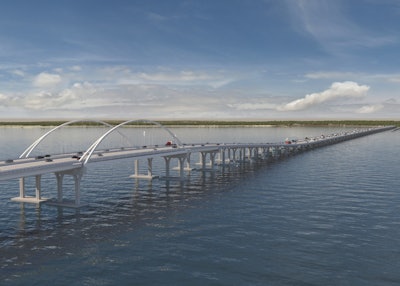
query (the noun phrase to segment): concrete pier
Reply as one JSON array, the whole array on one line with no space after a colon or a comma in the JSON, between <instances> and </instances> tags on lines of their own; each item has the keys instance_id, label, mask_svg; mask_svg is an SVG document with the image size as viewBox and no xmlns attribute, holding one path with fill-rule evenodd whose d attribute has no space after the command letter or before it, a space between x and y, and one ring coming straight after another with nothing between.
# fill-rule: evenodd
<instances>
[{"instance_id":1,"label":"concrete pier","mask_svg":"<svg viewBox=\"0 0 400 286\"><path fill-rule=\"evenodd\" d=\"M275 160L294 155L309 150L389 130L399 130L393 126L361 129L339 134L323 135L313 138L306 138L301 140L276 143L234 143L230 144L224 143L214 143L185 145L169 130L162 126L173 139L165 146L120 148L113 150L97 150L96 148L106 136L119 127L133 121L128 121L113 127L97 140L79 157L68 154L56 154L49 158L21 158L0 162L0 180L20 179L19 196L11 199L15 201L29 203L40 203L48 200L42 197L41 179L44 174L55 173L57 194L56 199L50 201L51 204L72 207L80 207L84 205L81 201L81 182L88 164L97 163L110 160L116 160L130 158L134 159L134 173L131 178L152 180L159 177L168 180L185 180L185 171L192 171L191 165L191 157L194 153L199 156L198 170L205 171L214 171L217 165L248 164L260 160ZM74 180L74 201L68 201L64 200L63 180L68 176ZM163 158L165 163L164 176L153 174L153 158ZM25 178L31 176L35 178L34 196L28 196L25 185ZM139 160L147 160L147 174L140 174L139 165ZM40 143L40 139L33 143L23 154L28 154ZM171 164L173 160L178 162L178 167L171 170ZM171 175L172 170L178 170L178 176Z\"/></svg>"}]
</instances>

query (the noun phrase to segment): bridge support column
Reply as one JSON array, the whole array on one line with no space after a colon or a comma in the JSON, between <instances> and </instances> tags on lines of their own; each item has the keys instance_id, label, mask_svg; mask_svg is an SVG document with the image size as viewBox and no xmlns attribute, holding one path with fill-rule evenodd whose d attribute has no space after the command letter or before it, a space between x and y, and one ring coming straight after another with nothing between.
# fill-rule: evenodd
<instances>
[{"instance_id":1,"label":"bridge support column","mask_svg":"<svg viewBox=\"0 0 400 286\"><path fill-rule=\"evenodd\" d=\"M245 148L240 148L239 152L240 156L240 160L241 162L245 162L246 154L246 152Z\"/></svg>"},{"instance_id":2,"label":"bridge support column","mask_svg":"<svg viewBox=\"0 0 400 286\"><path fill-rule=\"evenodd\" d=\"M179 161L178 159L178 166L174 168L174 170L178 170L180 171L181 169L185 171L191 171L193 170L190 165L191 159L191 153L187 153L186 156L187 157L178 157ZM184 158L184 160L182 162L179 158ZM185 166L185 159L186 161L186 167L181 167L184 166Z\"/></svg>"},{"instance_id":3,"label":"bridge support column","mask_svg":"<svg viewBox=\"0 0 400 286\"><path fill-rule=\"evenodd\" d=\"M266 152L267 157L270 161L273 156L271 149L268 147L266 151Z\"/></svg>"},{"instance_id":4,"label":"bridge support column","mask_svg":"<svg viewBox=\"0 0 400 286\"><path fill-rule=\"evenodd\" d=\"M215 152L211 152L210 155L210 161L211 169L213 170L215 166L215 158L217 153Z\"/></svg>"},{"instance_id":5,"label":"bridge support column","mask_svg":"<svg viewBox=\"0 0 400 286\"><path fill-rule=\"evenodd\" d=\"M232 150L232 157L230 157L230 161L234 163L235 163L237 159L237 155L236 154L237 148L233 148L229 150Z\"/></svg>"},{"instance_id":6,"label":"bridge support column","mask_svg":"<svg viewBox=\"0 0 400 286\"><path fill-rule=\"evenodd\" d=\"M260 147L258 150L259 154L259 158L262 160L264 160L266 158L265 153L265 149L264 147Z\"/></svg>"},{"instance_id":7,"label":"bridge support column","mask_svg":"<svg viewBox=\"0 0 400 286\"><path fill-rule=\"evenodd\" d=\"M249 147L248 150L249 151L248 154L248 159L250 163L254 161L257 161L258 159L258 147Z\"/></svg>"},{"instance_id":8,"label":"bridge support column","mask_svg":"<svg viewBox=\"0 0 400 286\"><path fill-rule=\"evenodd\" d=\"M23 177L19 179L20 195L19 197L21 198L25 198L25 178Z\"/></svg>"},{"instance_id":9,"label":"bridge support column","mask_svg":"<svg viewBox=\"0 0 400 286\"><path fill-rule=\"evenodd\" d=\"M222 156L221 160L223 165L227 164L226 163L226 150L224 149L222 149L220 154L222 155L221 158Z\"/></svg>"},{"instance_id":10,"label":"bridge support column","mask_svg":"<svg viewBox=\"0 0 400 286\"><path fill-rule=\"evenodd\" d=\"M152 171L152 164L153 158L149 158L147 159L148 163L147 174L150 178L153 178Z\"/></svg>"},{"instance_id":11,"label":"bridge support column","mask_svg":"<svg viewBox=\"0 0 400 286\"><path fill-rule=\"evenodd\" d=\"M222 166L222 170L224 171L226 167L227 163L228 160L228 163L230 163L229 157L227 160L226 158L226 153L228 150L228 158L229 156L229 149L224 148L222 149L221 149L219 154L220 158L220 163Z\"/></svg>"},{"instance_id":12,"label":"bridge support column","mask_svg":"<svg viewBox=\"0 0 400 286\"><path fill-rule=\"evenodd\" d=\"M247 159L247 161L252 162L254 151L254 149L250 147L246 149L248 150L247 155L246 157L245 155L245 159ZM245 148L245 152L246 154L246 150Z\"/></svg>"},{"instance_id":13,"label":"bridge support column","mask_svg":"<svg viewBox=\"0 0 400 286\"><path fill-rule=\"evenodd\" d=\"M252 161L253 149L254 148L249 147L244 149L245 156L244 159L250 162ZM248 152L246 152L246 150L247 148Z\"/></svg>"},{"instance_id":14,"label":"bridge support column","mask_svg":"<svg viewBox=\"0 0 400 286\"><path fill-rule=\"evenodd\" d=\"M60 173L55 173L57 181L57 200L58 202L62 202L63 198L63 180L64 174Z\"/></svg>"},{"instance_id":15,"label":"bridge support column","mask_svg":"<svg viewBox=\"0 0 400 286\"><path fill-rule=\"evenodd\" d=\"M185 168L185 161L186 159L188 163L188 165L190 161L190 153L186 153L182 154L178 154L167 156L163 156L163 157L165 161L165 177L163 177L167 180L184 180L184 171L187 170L191 170L189 165L186 166L188 166L189 167ZM171 171L170 163L172 158L174 158L178 159L178 165L179 177L174 177L170 176L170 169Z\"/></svg>"},{"instance_id":16,"label":"bridge support column","mask_svg":"<svg viewBox=\"0 0 400 286\"><path fill-rule=\"evenodd\" d=\"M35 196L27 196L26 193L25 183L25 179L24 177L20 178L19 183L20 190L19 195L19 197L11 198L12 201L27 203L40 203L46 201L47 199L41 197L41 175L36 175L35 178Z\"/></svg>"},{"instance_id":17,"label":"bridge support column","mask_svg":"<svg viewBox=\"0 0 400 286\"><path fill-rule=\"evenodd\" d=\"M37 200L40 200L41 198L41 175L36 175L36 180L35 195Z\"/></svg>"},{"instance_id":18,"label":"bridge support column","mask_svg":"<svg viewBox=\"0 0 400 286\"><path fill-rule=\"evenodd\" d=\"M82 174L80 173L73 175L75 184L75 206L80 206L80 182L81 184Z\"/></svg>"},{"instance_id":19,"label":"bridge support column","mask_svg":"<svg viewBox=\"0 0 400 286\"><path fill-rule=\"evenodd\" d=\"M272 149L270 147L266 147L265 152L266 155L268 160L272 159L273 155Z\"/></svg>"},{"instance_id":20,"label":"bridge support column","mask_svg":"<svg viewBox=\"0 0 400 286\"><path fill-rule=\"evenodd\" d=\"M170 161L172 157L166 157L168 156L164 157L165 163L165 174L166 178L169 178L170 174Z\"/></svg>"},{"instance_id":21,"label":"bridge support column","mask_svg":"<svg viewBox=\"0 0 400 286\"><path fill-rule=\"evenodd\" d=\"M231 150L229 147L227 150L227 154L228 158L227 159L228 163L230 163L232 159L231 158Z\"/></svg>"},{"instance_id":22,"label":"bridge support column","mask_svg":"<svg viewBox=\"0 0 400 286\"><path fill-rule=\"evenodd\" d=\"M190 166L191 157L191 153L188 153L186 159L186 166L185 170L188 171L192 171L192 168Z\"/></svg>"},{"instance_id":23,"label":"bridge support column","mask_svg":"<svg viewBox=\"0 0 400 286\"><path fill-rule=\"evenodd\" d=\"M280 151L278 147L277 146L273 146L275 147L272 147L272 154L274 159L276 159L280 157Z\"/></svg>"},{"instance_id":24,"label":"bridge support column","mask_svg":"<svg viewBox=\"0 0 400 286\"><path fill-rule=\"evenodd\" d=\"M141 179L146 179L151 180L157 177L158 176L153 176L152 168L152 164L153 158L147 158L147 164L148 162L147 169L147 175L143 174L139 174L139 160L135 160L134 163L134 174L130 176L130 178Z\"/></svg>"},{"instance_id":25,"label":"bridge support column","mask_svg":"<svg viewBox=\"0 0 400 286\"><path fill-rule=\"evenodd\" d=\"M250 158L248 159L252 160L250 161L257 160L258 153L257 148L256 146L255 148L251 148L249 149L250 151Z\"/></svg>"},{"instance_id":26,"label":"bridge support column","mask_svg":"<svg viewBox=\"0 0 400 286\"><path fill-rule=\"evenodd\" d=\"M208 169L214 170L216 154L220 151L218 150L211 150L209 151L201 151L200 154L200 162L201 168L203 171L207 169L206 167L207 165L206 158L207 160L207 154L210 154L210 159L209 164L210 168Z\"/></svg>"},{"instance_id":27,"label":"bridge support column","mask_svg":"<svg viewBox=\"0 0 400 286\"><path fill-rule=\"evenodd\" d=\"M138 176L139 168L139 162L140 161L136 160L134 162L134 168L135 172L134 170L135 173L134 174L136 178Z\"/></svg>"},{"instance_id":28,"label":"bridge support column","mask_svg":"<svg viewBox=\"0 0 400 286\"><path fill-rule=\"evenodd\" d=\"M286 157L288 154L288 147L284 146L283 147L282 146L280 150L281 152L281 157Z\"/></svg>"},{"instance_id":29,"label":"bridge support column","mask_svg":"<svg viewBox=\"0 0 400 286\"><path fill-rule=\"evenodd\" d=\"M87 205L81 203L81 191L80 187L81 185L81 181L85 170L82 166L82 168L64 171L55 173L56 178L57 182L57 199L48 202L49 205L59 206L66 207L75 208L79 208ZM65 175L71 175L74 181L74 200L64 200L63 187L63 180Z\"/></svg>"},{"instance_id":30,"label":"bridge support column","mask_svg":"<svg viewBox=\"0 0 400 286\"><path fill-rule=\"evenodd\" d=\"M184 157L180 157L178 158L179 162L179 170L180 178L183 179L184 175L184 167L185 159Z\"/></svg>"},{"instance_id":31,"label":"bridge support column","mask_svg":"<svg viewBox=\"0 0 400 286\"><path fill-rule=\"evenodd\" d=\"M205 170L206 161L206 157L207 153L203 152L200 152L200 158L201 162L200 160L201 168L203 170Z\"/></svg>"},{"instance_id":32,"label":"bridge support column","mask_svg":"<svg viewBox=\"0 0 400 286\"><path fill-rule=\"evenodd\" d=\"M215 162L216 164L221 165L225 165L226 163L226 150L227 149L223 148L217 153L216 152Z\"/></svg>"}]
</instances>

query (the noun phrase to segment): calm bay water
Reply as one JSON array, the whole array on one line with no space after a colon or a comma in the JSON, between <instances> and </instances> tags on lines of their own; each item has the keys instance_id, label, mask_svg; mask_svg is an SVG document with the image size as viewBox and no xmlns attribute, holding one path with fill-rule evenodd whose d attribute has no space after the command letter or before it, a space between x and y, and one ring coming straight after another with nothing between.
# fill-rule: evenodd
<instances>
[{"instance_id":1,"label":"calm bay water","mask_svg":"<svg viewBox=\"0 0 400 286\"><path fill-rule=\"evenodd\" d=\"M398 155L400 148L400 131L381 133L314 150L273 162L257 162L208 172L192 171L184 182L156 180L152 182L131 180L127 177L133 173L133 162L126 160L89 165L82 183L82 198L90 205L79 210L57 208L44 204L39 206L12 202L8 199L18 195L18 180L0 182L0 285L288 285L400 285L400 188ZM172 129L183 142L277 142L289 137L303 137L334 133L341 130L333 128L259 128L178 128ZM82 150L105 130L100 128L67 128L45 142L37 152ZM40 128L0 128L0 160L17 157L29 144L48 130ZM151 129L146 130L130 129L123 132L132 133L137 145L158 144L165 141L163 135ZM45 175L42 184L44 196L56 197L54 175ZM155 160L155 172L163 173L163 162ZM72 187L67 181L65 188ZM33 186L33 180L26 184Z\"/></svg>"}]
</instances>

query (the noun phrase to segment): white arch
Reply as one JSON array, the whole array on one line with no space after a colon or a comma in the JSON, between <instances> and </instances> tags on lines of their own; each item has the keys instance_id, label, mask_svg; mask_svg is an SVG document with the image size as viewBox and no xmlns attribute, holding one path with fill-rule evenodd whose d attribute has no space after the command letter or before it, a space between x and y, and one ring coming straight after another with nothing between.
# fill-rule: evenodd
<instances>
[{"instance_id":1,"label":"white arch","mask_svg":"<svg viewBox=\"0 0 400 286\"><path fill-rule=\"evenodd\" d=\"M149 120L141 119L137 120L129 120L119 124L115 126L109 130L95 141L85 152L78 161L83 162L84 165L87 164L97 147L106 137L117 129L127 124L135 122L139 122L150 123L158 126L170 134L179 147L182 147L182 144L178 137L167 128L158 122Z\"/></svg>"},{"instance_id":2,"label":"white arch","mask_svg":"<svg viewBox=\"0 0 400 286\"><path fill-rule=\"evenodd\" d=\"M24 158L22 157L28 158L28 157L33 150L49 135L53 132L60 128L74 123L81 122L93 122L102 124L109 127L113 127L113 125L111 125L103 121L99 120L93 120L87 119L85 120L75 120L67 122L64 123L50 130L31 144L19 157L20 158Z\"/></svg>"}]
</instances>

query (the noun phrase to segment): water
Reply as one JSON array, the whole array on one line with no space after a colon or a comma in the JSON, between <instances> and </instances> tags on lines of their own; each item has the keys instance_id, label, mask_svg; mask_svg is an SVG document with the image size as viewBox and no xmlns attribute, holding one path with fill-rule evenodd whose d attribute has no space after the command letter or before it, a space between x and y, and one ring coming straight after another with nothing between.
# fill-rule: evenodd
<instances>
[{"instance_id":1,"label":"water","mask_svg":"<svg viewBox=\"0 0 400 286\"><path fill-rule=\"evenodd\" d=\"M90 206L79 210L56 208L44 204L40 206L10 202L10 198L18 195L18 180L0 182L0 285L272 285L398 285L400 281L400 194L398 154L400 147L400 132L384 132L307 152L275 162L249 164L220 169L214 173L191 172L185 182L135 181L127 177L133 173L133 163L127 160L90 165L82 183L82 197ZM276 142L288 137L303 137L338 132L333 128L179 128L173 129L183 142ZM0 159L18 156L24 148L47 130L38 128L0 128ZM83 138L102 130L68 128L64 139L48 139L51 147L52 140L65 141L70 137L84 145ZM46 196L55 196L54 175L45 175L42 184ZM162 162L155 160L155 172L162 172ZM138 138L147 144L141 130L135 130ZM161 141L162 134L155 134L150 140ZM80 146L60 147L56 148L84 148Z\"/></svg>"}]
</instances>

